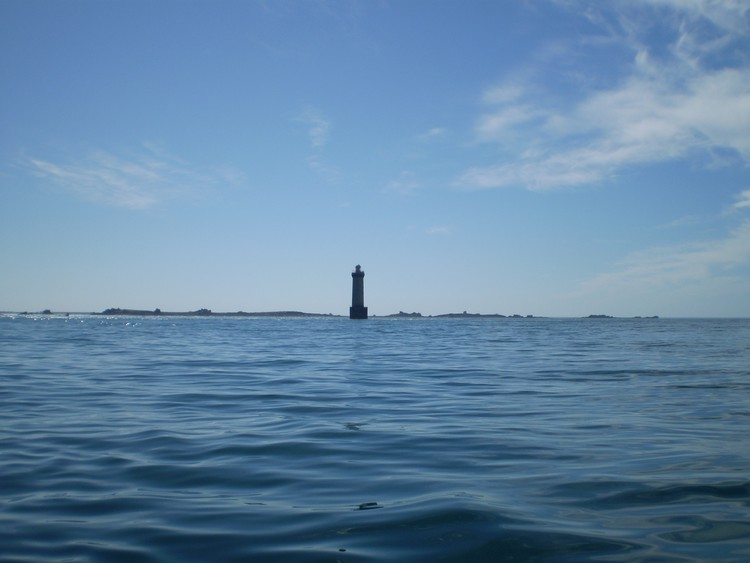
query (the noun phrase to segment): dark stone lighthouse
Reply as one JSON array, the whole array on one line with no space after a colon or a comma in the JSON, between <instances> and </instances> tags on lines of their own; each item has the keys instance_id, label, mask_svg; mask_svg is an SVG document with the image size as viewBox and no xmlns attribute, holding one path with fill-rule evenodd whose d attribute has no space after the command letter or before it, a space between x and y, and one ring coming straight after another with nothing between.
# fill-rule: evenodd
<instances>
[{"instance_id":1,"label":"dark stone lighthouse","mask_svg":"<svg viewBox=\"0 0 750 563\"><path fill-rule=\"evenodd\" d=\"M368 319L368 309L364 305L364 276L365 274L360 265L357 265L354 272L352 272L352 305L350 308L350 319Z\"/></svg>"}]
</instances>

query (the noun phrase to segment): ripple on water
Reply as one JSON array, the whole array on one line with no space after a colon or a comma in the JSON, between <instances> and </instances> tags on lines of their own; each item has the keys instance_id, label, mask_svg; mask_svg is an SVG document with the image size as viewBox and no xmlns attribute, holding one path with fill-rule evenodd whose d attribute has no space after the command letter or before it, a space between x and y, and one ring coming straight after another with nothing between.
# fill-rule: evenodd
<instances>
[{"instance_id":1,"label":"ripple on water","mask_svg":"<svg viewBox=\"0 0 750 563\"><path fill-rule=\"evenodd\" d=\"M0 558L7 560L301 561L452 560L456 561L747 560L750 519L750 452L743 447L750 432L747 403L750 321L588 321L579 319L379 321L353 324L346 320L130 319L82 317L74 320L0 319L0 449Z\"/></svg>"}]
</instances>

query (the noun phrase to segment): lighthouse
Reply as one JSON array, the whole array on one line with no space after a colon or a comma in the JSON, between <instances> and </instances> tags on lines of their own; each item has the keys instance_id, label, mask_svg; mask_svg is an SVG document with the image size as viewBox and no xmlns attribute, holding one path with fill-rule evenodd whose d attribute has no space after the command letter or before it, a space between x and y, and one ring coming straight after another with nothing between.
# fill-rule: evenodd
<instances>
[{"instance_id":1,"label":"lighthouse","mask_svg":"<svg viewBox=\"0 0 750 563\"><path fill-rule=\"evenodd\" d=\"M368 312L367 307L364 306L364 276L365 274L360 265L357 265L354 272L352 272L352 305L350 308L350 319L368 319Z\"/></svg>"}]
</instances>

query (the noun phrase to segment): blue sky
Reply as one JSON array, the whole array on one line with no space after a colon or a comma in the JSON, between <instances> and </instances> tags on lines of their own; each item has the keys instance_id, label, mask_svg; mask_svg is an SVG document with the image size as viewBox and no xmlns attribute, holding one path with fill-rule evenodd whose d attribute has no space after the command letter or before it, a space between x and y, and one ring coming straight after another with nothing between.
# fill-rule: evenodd
<instances>
[{"instance_id":1,"label":"blue sky","mask_svg":"<svg viewBox=\"0 0 750 563\"><path fill-rule=\"evenodd\" d=\"M0 310L99 311L109 307L173 310L349 312L352 267L360 262L365 270L365 298L371 314L471 312L556 316L591 315L750 316L750 5L743 0L289 1L4 0L0 5Z\"/></svg>"}]
</instances>

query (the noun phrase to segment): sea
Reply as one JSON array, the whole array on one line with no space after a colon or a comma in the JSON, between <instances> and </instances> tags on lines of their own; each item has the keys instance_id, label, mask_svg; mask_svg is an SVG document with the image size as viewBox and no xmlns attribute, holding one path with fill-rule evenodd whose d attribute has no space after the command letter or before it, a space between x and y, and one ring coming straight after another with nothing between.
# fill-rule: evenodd
<instances>
[{"instance_id":1,"label":"sea","mask_svg":"<svg viewBox=\"0 0 750 563\"><path fill-rule=\"evenodd\" d=\"M0 561L303 561L339 562L384 561L750 561L750 319L372 318L363 322L340 318L123 317L123 316L0 315Z\"/></svg>"}]
</instances>

